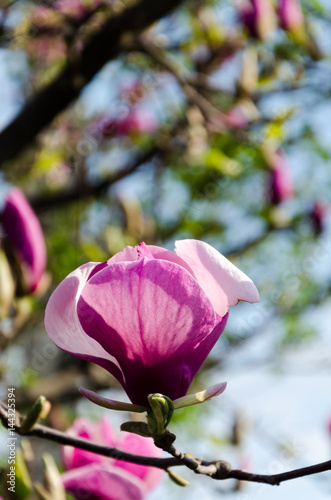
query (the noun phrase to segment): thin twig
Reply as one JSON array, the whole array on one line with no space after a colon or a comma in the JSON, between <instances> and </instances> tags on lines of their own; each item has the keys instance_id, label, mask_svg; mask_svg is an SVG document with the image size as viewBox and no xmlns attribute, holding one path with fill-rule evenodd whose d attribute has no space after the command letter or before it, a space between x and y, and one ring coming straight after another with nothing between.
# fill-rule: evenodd
<instances>
[{"instance_id":1,"label":"thin twig","mask_svg":"<svg viewBox=\"0 0 331 500\"><path fill-rule=\"evenodd\" d=\"M106 178L96 185L77 185L69 190L40 196L29 200L32 206L37 213L57 206L92 197L100 195L113 184L134 172L142 165L152 160L156 155L162 151L157 145L145 153L139 156L136 161L130 164Z\"/></svg>"},{"instance_id":2,"label":"thin twig","mask_svg":"<svg viewBox=\"0 0 331 500\"><path fill-rule=\"evenodd\" d=\"M207 99L194 88L191 84L193 77L188 71L183 68L179 69L176 65L170 58L168 54L158 47L150 42L151 41L145 42L141 36L138 41L138 46L155 61L170 72L176 78L189 102L196 105L207 120L216 115L220 120L221 116L226 122L226 116L222 111L218 109Z\"/></svg>"},{"instance_id":3,"label":"thin twig","mask_svg":"<svg viewBox=\"0 0 331 500\"><path fill-rule=\"evenodd\" d=\"M105 456L143 465L151 466L166 470L170 467L184 465L198 474L205 475L217 480L234 479L245 481L263 483L273 485L278 485L282 482L331 470L331 460L306 467L272 475L256 474L238 470L232 469L231 465L224 461L206 461L193 458L177 450L173 445L165 444L163 447L158 441L159 446L174 457L166 459L142 456L128 453L118 449L101 445L82 438L75 437L39 424L36 424L34 428L24 435L29 436L34 436L52 441L64 445L69 445ZM4 426L8 429L8 413L6 405L0 402L0 418ZM9 425L11 429L20 434L20 429L22 417L16 412L16 426Z\"/></svg>"},{"instance_id":4,"label":"thin twig","mask_svg":"<svg viewBox=\"0 0 331 500\"><path fill-rule=\"evenodd\" d=\"M96 453L104 456L135 463L142 465L152 466L166 470L169 467L180 465L177 459L164 459L152 457L142 456L125 452L116 448L104 446L82 438L71 436L65 433L40 424L36 424L33 429L26 433L24 436L37 437L51 441L63 445L73 446L77 448ZM7 407L0 401L0 418L4 426L8 429L8 414ZM16 411L16 425L13 430L20 435L20 432L22 417Z\"/></svg>"}]
</instances>

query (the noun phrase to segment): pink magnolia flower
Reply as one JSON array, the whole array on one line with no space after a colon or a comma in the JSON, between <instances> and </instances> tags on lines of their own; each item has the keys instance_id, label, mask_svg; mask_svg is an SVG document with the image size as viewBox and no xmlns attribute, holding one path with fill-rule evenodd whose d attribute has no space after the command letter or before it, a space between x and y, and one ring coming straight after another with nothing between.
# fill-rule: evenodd
<instances>
[{"instance_id":1,"label":"pink magnolia flower","mask_svg":"<svg viewBox=\"0 0 331 500\"><path fill-rule=\"evenodd\" d=\"M316 201L315 201L309 215L314 232L316 236L322 233L324 229L325 221L325 220L329 207L328 203L318 200Z\"/></svg>"},{"instance_id":2,"label":"pink magnolia flower","mask_svg":"<svg viewBox=\"0 0 331 500\"><path fill-rule=\"evenodd\" d=\"M141 108L131 110L126 116L105 120L101 125L101 132L106 137L111 137L115 135L125 136L134 133L152 133L156 131L158 127L158 121L154 113L153 113L147 109Z\"/></svg>"},{"instance_id":3,"label":"pink magnolia flower","mask_svg":"<svg viewBox=\"0 0 331 500\"><path fill-rule=\"evenodd\" d=\"M304 18L302 10L300 4L297 0L280 0L278 7L278 12L280 23L283 29L290 32L295 32L303 28L304 24Z\"/></svg>"},{"instance_id":4,"label":"pink magnolia flower","mask_svg":"<svg viewBox=\"0 0 331 500\"><path fill-rule=\"evenodd\" d=\"M260 117L260 114L257 108L251 99L242 99L236 103L233 108L228 111L226 115L227 119L227 124L231 127L237 129L241 129L245 128Z\"/></svg>"},{"instance_id":5,"label":"pink magnolia flower","mask_svg":"<svg viewBox=\"0 0 331 500\"><path fill-rule=\"evenodd\" d=\"M3 210L0 215L2 228L4 234L17 256L20 263L24 284L27 292L32 292L36 290L44 274L46 266L46 248L43 233L38 219L21 190L17 188L13 188L9 192L6 198Z\"/></svg>"},{"instance_id":6,"label":"pink magnolia flower","mask_svg":"<svg viewBox=\"0 0 331 500\"><path fill-rule=\"evenodd\" d=\"M285 153L281 150L276 151L268 154L268 161L270 165L271 169L270 176L270 198L272 203L276 205L287 199L292 197L294 194L294 187L292 178L287 160Z\"/></svg>"},{"instance_id":7,"label":"pink magnolia flower","mask_svg":"<svg viewBox=\"0 0 331 500\"><path fill-rule=\"evenodd\" d=\"M66 471L62 476L63 484L66 490L74 495L77 500L84 500L88 498L95 500L140 500L160 482L163 471L154 467L145 466L105 457L91 452L72 447L64 446L62 450L63 463ZM85 418L77 418L67 432L70 435L87 439L106 446L118 448L129 453L154 457L160 457L161 450L155 446L151 438L144 438L135 434L122 432L119 439L115 436L108 420L103 418L94 423Z\"/></svg>"},{"instance_id":8,"label":"pink magnolia flower","mask_svg":"<svg viewBox=\"0 0 331 500\"><path fill-rule=\"evenodd\" d=\"M314 36L311 32L310 28L306 24L299 0L279 0L278 11L278 15L281 27L286 31L290 33L296 43L304 49L310 56L314 60L320 60L323 56L321 49L316 41Z\"/></svg>"},{"instance_id":9,"label":"pink magnolia flower","mask_svg":"<svg viewBox=\"0 0 331 500\"><path fill-rule=\"evenodd\" d=\"M64 57L66 53L66 44L60 36L50 35L44 35L44 36L33 39L29 42L28 50L31 57L36 58L44 59L46 61L53 62L58 60Z\"/></svg>"},{"instance_id":10,"label":"pink magnolia flower","mask_svg":"<svg viewBox=\"0 0 331 500\"><path fill-rule=\"evenodd\" d=\"M272 2L269 0L246 0L240 8L239 12L239 16L242 22L249 32L251 36L264 40L274 31L277 25L277 21L275 11Z\"/></svg>"},{"instance_id":11,"label":"pink magnolia flower","mask_svg":"<svg viewBox=\"0 0 331 500\"><path fill-rule=\"evenodd\" d=\"M99 6L102 3L98 0L94 0L88 4L86 2L79 0L57 0L53 7L57 11L58 11L67 16L78 20L82 20L88 15L89 11Z\"/></svg>"},{"instance_id":12,"label":"pink magnolia flower","mask_svg":"<svg viewBox=\"0 0 331 500\"><path fill-rule=\"evenodd\" d=\"M176 243L175 254L160 247L141 244L134 248L129 246L104 263L87 263L73 272L59 285L50 298L45 312L45 327L52 340L62 349L76 356L99 364L117 378L134 404L148 406L147 395L158 392L174 400L185 395L195 375L225 328L228 317L228 307L236 305L239 300L254 302L259 300L257 289L251 280L211 246L203 242L194 240L181 240Z\"/></svg>"}]
</instances>

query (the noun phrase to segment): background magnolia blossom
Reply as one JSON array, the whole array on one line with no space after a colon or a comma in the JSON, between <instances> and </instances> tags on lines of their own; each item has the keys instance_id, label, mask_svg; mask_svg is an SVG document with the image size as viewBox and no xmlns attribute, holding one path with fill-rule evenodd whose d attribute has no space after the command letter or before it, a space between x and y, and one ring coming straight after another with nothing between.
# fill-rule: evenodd
<instances>
[{"instance_id":1,"label":"background magnolia blossom","mask_svg":"<svg viewBox=\"0 0 331 500\"><path fill-rule=\"evenodd\" d=\"M132 463L108 458L97 454L72 447L64 446L62 450L62 459L66 472L62 476L62 481L66 490L74 495L77 500L86 500L86 498L92 498L96 500L140 500L159 483L163 474L161 469L139 465ZM161 450L155 446L151 438L145 438L131 433L121 432L120 437L116 437L111 425L106 418L102 418L96 422L92 422L85 418L81 417L76 419L72 425L67 431L69 435L80 437L111 447L116 447L124 451L135 454L158 457L161 455Z\"/></svg>"},{"instance_id":2,"label":"background magnolia blossom","mask_svg":"<svg viewBox=\"0 0 331 500\"><path fill-rule=\"evenodd\" d=\"M17 257L18 263L20 267L20 272L22 280L23 291L30 293L36 291L43 277L46 266L46 248L42 229L39 221L23 193L19 188L13 188L7 192L3 209L0 215L0 219L4 235L8 241L11 248L7 250L13 252Z\"/></svg>"}]
</instances>

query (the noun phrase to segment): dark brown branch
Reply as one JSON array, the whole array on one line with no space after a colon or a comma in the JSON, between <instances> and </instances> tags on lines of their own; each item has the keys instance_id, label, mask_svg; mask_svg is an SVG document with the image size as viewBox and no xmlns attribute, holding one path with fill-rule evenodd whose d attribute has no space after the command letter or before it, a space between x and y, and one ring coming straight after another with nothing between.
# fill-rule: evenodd
<instances>
[{"instance_id":1,"label":"dark brown branch","mask_svg":"<svg viewBox=\"0 0 331 500\"><path fill-rule=\"evenodd\" d=\"M192 76L188 71L183 68L177 68L175 63L170 58L168 54L158 47L149 42L146 44L141 36L138 41L138 47L151 57L156 62L161 66L168 70L176 78L182 89L188 101L198 107L203 115L207 120L214 116L221 117L225 120L227 120L223 112L215 107L210 101L195 89L191 84L192 80Z\"/></svg>"},{"instance_id":2,"label":"dark brown branch","mask_svg":"<svg viewBox=\"0 0 331 500\"><path fill-rule=\"evenodd\" d=\"M116 448L104 446L82 438L67 435L67 434L40 424L36 424L33 429L23 436L37 437L51 441L63 445L73 446L77 448L96 453L104 456L148 466L152 466L166 470L169 467L180 465L179 461L171 458L165 459L137 455L125 452ZM5 427L8 428L8 414L6 406L2 403L0 403L0 419ZM20 431L22 416L16 412L16 424L13 430L11 425L10 428L20 435Z\"/></svg>"},{"instance_id":3,"label":"dark brown branch","mask_svg":"<svg viewBox=\"0 0 331 500\"><path fill-rule=\"evenodd\" d=\"M143 164L152 160L161 150L157 145L150 150L137 158L135 162L116 172L96 185L80 185L78 184L70 190L39 196L29 201L37 213L51 208L80 200L89 198L93 196L98 196L113 184L134 172Z\"/></svg>"},{"instance_id":4,"label":"dark brown branch","mask_svg":"<svg viewBox=\"0 0 331 500\"><path fill-rule=\"evenodd\" d=\"M66 67L53 82L28 102L22 111L0 135L0 166L3 162L15 157L25 147L32 142L38 133L47 125L77 97L82 89L109 60L117 56L121 50L121 43L123 36L127 33L138 34L151 24L170 12L174 8L180 4L183 0L165 0L156 2L152 0L143 0L136 5L126 9L123 13L111 17L100 30L90 40L81 53L67 63Z\"/></svg>"},{"instance_id":5,"label":"dark brown branch","mask_svg":"<svg viewBox=\"0 0 331 500\"><path fill-rule=\"evenodd\" d=\"M233 479L262 483L273 485L280 485L281 482L331 470L331 460L310 466L282 473L272 475L256 474L233 469L229 463L224 461L214 461L210 462L192 458L176 449L173 445L165 446L162 448L169 453L183 465L194 471L197 474L207 475L216 480Z\"/></svg>"},{"instance_id":6,"label":"dark brown branch","mask_svg":"<svg viewBox=\"0 0 331 500\"><path fill-rule=\"evenodd\" d=\"M324 462L310 466L305 467L286 472L273 475L269 475L255 474L250 473L239 470L232 470L229 477L240 480L244 480L246 481L264 483L272 485L280 485L281 482L319 473L331 470L331 460ZM222 479L222 477L213 477L216 479Z\"/></svg>"},{"instance_id":7,"label":"dark brown branch","mask_svg":"<svg viewBox=\"0 0 331 500\"><path fill-rule=\"evenodd\" d=\"M255 474L239 470L232 469L231 465L224 461L205 461L200 459L196 459L179 451L171 444L165 443L162 447L162 442L158 441L157 445L173 456L166 459L137 455L125 452L116 448L103 446L85 439L71 436L64 433L36 423L33 429L24 435L33 437L33 436L49 440L63 445L67 445L93 452L108 457L139 464L156 467L166 470L171 467L182 465L187 467L191 470L198 474L205 475L217 480L234 479L245 481L263 483L273 485L278 485L282 482L331 470L331 460L310 466L278 474L272 475ZM8 414L7 407L2 403L0 403L0 419L5 427L15 431L20 434L22 416L16 413L16 423L14 427L8 424Z\"/></svg>"}]
</instances>

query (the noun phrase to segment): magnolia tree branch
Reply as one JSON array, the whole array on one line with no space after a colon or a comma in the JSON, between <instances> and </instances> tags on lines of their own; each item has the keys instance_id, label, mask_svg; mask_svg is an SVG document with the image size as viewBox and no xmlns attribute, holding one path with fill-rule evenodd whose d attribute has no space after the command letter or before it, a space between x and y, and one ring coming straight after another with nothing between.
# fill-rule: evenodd
<instances>
[{"instance_id":1,"label":"magnolia tree branch","mask_svg":"<svg viewBox=\"0 0 331 500\"><path fill-rule=\"evenodd\" d=\"M138 47L151 57L156 62L162 67L166 69L176 78L182 89L188 101L198 107L206 120L214 116L226 118L223 112L215 107L209 100L196 90L192 84L192 79L190 73L183 68L177 67L174 61L169 56L167 53L149 41L145 42L141 36L137 41Z\"/></svg>"},{"instance_id":2,"label":"magnolia tree branch","mask_svg":"<svg viewBox=\"0 0 331 500\"><path fill-rule=\"evenodd\" d=\"M331 470L331 460L310 466L278 474L267 475L250 473L245 471L233 469L230 464L222 460L212 461L207 461L195 458L188 454L184 454L175 448L173 444L169 444L165 438L163 442L160 439L156 444L165 451L172 455L172 458L161 458L149 457L128 453L118 449L101 445L82 438L71 436L65 433L37 423L32 429L22 435L25 436L42 438L59 444L73 446L77 448L92 452L108 457L143 465L155 467L166 470L175 466L184 466L198 474L205 475L217 480L234 479L245 481L263 483L273 485L278 485L282 482ZM9 419L8 410L5 404L0 402L0 418L4 426L13 430L22 436L21 428L25 418L16 413L16 418L15 425L9 424Z\"/></svg>"},{"instance_id":3,"label":"magnolia tree branch","mask_svg":"<svg viewBox=\"0 0 331 500\"><path fill-rule=\"evenodd\" d=\"M117 56L122 49L123 37L127 34L137 35L151 24L167 14L180 4L183 0L164 0L156 2L152 0L143 0L117 15L111 16L96 34L92 37L81 52L70 59L63 70L54 81L30 100L19 114L0 135L0 164L13 158L32 142L38 133L47 125L77 97L83 88L109 60Z\"/></svg>"},{"instance_id":4,"label":"magnolia tree branch","mask_svg":"<svg viewBox=\"0 0 331 500\"><path fill-rule=\"evenodd\" d=\"M37 213L38 212L54 208L58 206L74 202L82 199L86 199L94 196L98 196L115 183L134 172L142 165L153 160L157 154L163 151L156 145L146 152L139 155L134 162L131 161L128 165L121 169L94 185L82 184L78 184L69 190L63 190L59 192L40 195L34 198L30 199L30 203Z\"/></svg>"}]
</instances>

